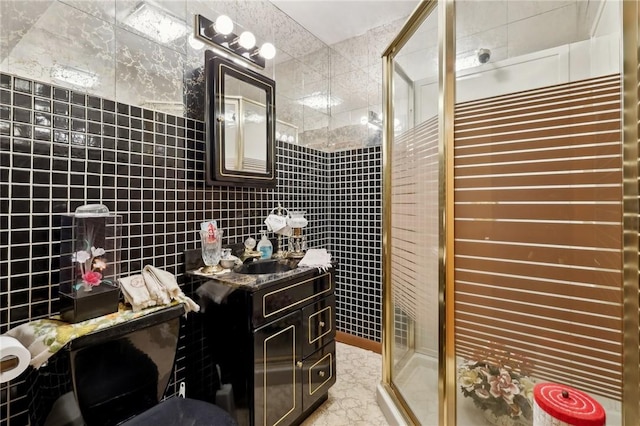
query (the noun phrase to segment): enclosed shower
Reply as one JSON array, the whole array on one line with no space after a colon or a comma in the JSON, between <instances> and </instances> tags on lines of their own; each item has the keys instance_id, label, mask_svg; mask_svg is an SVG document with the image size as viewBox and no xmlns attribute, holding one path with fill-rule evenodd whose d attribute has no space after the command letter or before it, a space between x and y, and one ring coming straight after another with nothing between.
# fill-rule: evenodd
<instances>
[{"instance_id":1,"label":"enclosed shower","mask_svg":"<svg viewBox=\"0 0 640 426\"><path fill-rule=\"evenodd\" d=\"M384 148L384 291L383 382L379 389L379 402L390 420L425 425L532 425L534 384L545 381L579 389L604 408L609 426L624 425L638 415L637 130L638 2L600 1L449 1L423 1L384 54L386 138ZM500 374L510 387L491 387L492 374Z\"/></svg>"}]
</instances>

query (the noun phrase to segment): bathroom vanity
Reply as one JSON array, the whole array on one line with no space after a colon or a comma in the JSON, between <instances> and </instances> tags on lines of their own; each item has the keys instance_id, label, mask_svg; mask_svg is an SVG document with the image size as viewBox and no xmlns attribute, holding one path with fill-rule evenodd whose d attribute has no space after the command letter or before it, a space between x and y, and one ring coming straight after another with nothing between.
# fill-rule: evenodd
<instances>
[{"instance_id":1,"label":"bathroom vanity","mask_svg":"<svg viewBox=\"0 0 640 426\"><path fill-rule=\"evenodd\" d=\"M290 270L285 267L241 269L244 273L230 272L211 279L203 276L203 283L197 292L204 307L205 322L210 345L212 361L219 369L222 386L216 397L217 403L234 415L240 425L270 426L298 424L327 399L329 389L336 381L335 340L335 298L334 293L335 273L333 267L326 272L313 268L297 268Z\"/></svg>"}]
</instances>

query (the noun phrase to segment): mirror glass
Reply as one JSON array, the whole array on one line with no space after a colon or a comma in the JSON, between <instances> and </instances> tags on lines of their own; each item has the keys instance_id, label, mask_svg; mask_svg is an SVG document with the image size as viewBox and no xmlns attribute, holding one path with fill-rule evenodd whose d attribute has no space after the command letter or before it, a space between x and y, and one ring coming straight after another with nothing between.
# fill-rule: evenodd
<instances>
[{"instance_id":1,"label":"mirror glass","mask_svg":"<svg viewBox=\"0 0 640 426\"><path fill-rule=\"evenodd\" d=\"M209 183L235 183L241 185L275 186L274 125L274 99L275 83L268 78L233 62L215 55L211 52L207 52L206 68L207 80L206 120L207 124L207 178Z\"/></svg>"}]
</instances>

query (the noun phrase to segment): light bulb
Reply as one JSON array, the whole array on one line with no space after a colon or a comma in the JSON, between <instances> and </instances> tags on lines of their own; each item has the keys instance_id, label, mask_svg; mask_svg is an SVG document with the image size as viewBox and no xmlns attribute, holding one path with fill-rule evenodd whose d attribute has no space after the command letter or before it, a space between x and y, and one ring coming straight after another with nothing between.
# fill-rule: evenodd
<instances>
[{"instance_id":1,"label":"light bulb","mask_svg":"<svg viewBox=\"0 0 640 426\"><path fill-rule=\"evenodd\" d=\"M225 15L221 15L215 20L214 27L215 31L223 35L229 35L233 30L234 25L232 19Z\"/></svg>"},{"instance_id":2,"label":"light bulb","mask_svg":"<svg viewBox=\"0 0 640 426\"><path fill-rule=\"evenodd\" d=\"M204 47L204 43L194 38L191 34L188 38L188 42L191 47L196 50L199 50L203 48Z\"/></svg>"},{"instance_id":3,"label":"light bulb","mask_svg":"<svg viewBox=\"0 0 640 426\"><path fill-rule=\"evenodd\" d=\"M267 42L262 45L259 52L262 57L266 59L271 59L275 57L276 51L275 47L270 43Z\"/></svg>"},{"instance_id":4,"label":"light bulb","mask_svg":"<svg viewBox=\"0 0 640 426\"><path fill-rule=\"evenodd\" d=\"M255 36L250 32L248 31L244 31L239 37L238 41L239 45L246 49L250 49L254 47L256 42Z\"/></svg>"}]
</instances>

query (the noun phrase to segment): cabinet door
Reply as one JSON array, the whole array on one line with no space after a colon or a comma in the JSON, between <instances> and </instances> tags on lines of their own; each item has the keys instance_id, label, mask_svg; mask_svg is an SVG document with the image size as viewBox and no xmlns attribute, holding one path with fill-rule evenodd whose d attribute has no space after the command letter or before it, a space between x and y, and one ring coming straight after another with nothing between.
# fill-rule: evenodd
<instances>
[{"instance_id":1,"label":"cabinet door","mask_svg":"<svg viewBox=\"0 0 640 426\"><path fill-rule=\"evenodd\" d=\"M335 339L336 330L335 329L335 296L332 295L317 302L311 304L303 308L302 312L303 328L304 332L302 344L303 354L304 358L323 347L329 342Z\"/></svg>"},{"instance_id":2,"label":"cabinet door","mask_svg":"<svg viewBox=\"0 0 640 426\"><path fill-rule=\"evenodd\" d=\"M310 407L320 398L327 393L329 388L336 382L336 375L335 341L331 341L327 345L304 360L302 378L303 382L303 410L307 410Z\"/></svg>"},{"instance_id":3,"label":"cabinet door","mask_svg":"<svg viewBox=\"0 0 640 426\"><path fill-rule=\"evenodd\" d=\"M301 333L301 311L296 311L254 331L254 426L288 425L302 413L301 388L301 370L297 364L301 359L300 339Z\"/></svg>"}]
</instances>

